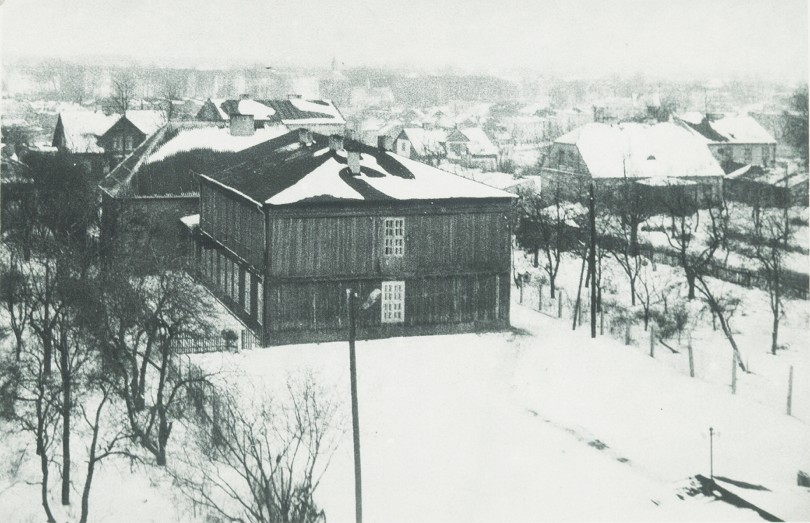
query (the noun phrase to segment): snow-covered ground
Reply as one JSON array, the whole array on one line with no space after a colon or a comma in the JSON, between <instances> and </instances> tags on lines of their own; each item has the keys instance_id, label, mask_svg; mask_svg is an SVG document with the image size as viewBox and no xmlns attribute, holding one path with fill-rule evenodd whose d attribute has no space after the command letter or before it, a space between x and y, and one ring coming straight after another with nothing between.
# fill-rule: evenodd
<instances>
[{"instance_id":1,"label":"snow-covered ground","mask_svg":"<svg viewBox=\"0 0 810 523\"><path fill-rule=\"evenodd\" d=\"M757 514L706 497L685 495L692 475L709 473L709 426L714 428L714 473L771 490L756 492L776 515L793 520L810 520L810 489L795 487L797 470L810 470L810 419L801 414L791 417L751 393L770 376L760 360L796 359L795 411L810 413L810 371L798 363L808 361L808 341L792 340L790 352L750 362L756 374L741 376L737 395L731 395L727 384L700 370L694 379L670 364L662 349L655 359L606 336L591 340L585 327L572 333L569 323L513 304L513 332L402 338L357 342L364 518L370 522L429 522L599 520L759 520ZM322 385L344 396L344 417L348 420L348 350L345 342L256 349L239 353L196 355L190 358L238 387L277 386L290 374L312 372ZM175 492L169 479L153 469L130 468L127 461L110 461L100 466L91 502L91 521L204 521L204 516ZM352 434L346 433L315 496L331 522L354 521ZM0 514L3 521L42 521L37 484L36 465L30 445L25 475L10 490L8 474L0 474ZM4 444L3 463L29 436ZM179 440L169 442L169 460L184 443ZM700 345L703 352L727 350L725 345ZM58 497L58 478L53 477L51 490Z\"/></svg>"}]
</instances>

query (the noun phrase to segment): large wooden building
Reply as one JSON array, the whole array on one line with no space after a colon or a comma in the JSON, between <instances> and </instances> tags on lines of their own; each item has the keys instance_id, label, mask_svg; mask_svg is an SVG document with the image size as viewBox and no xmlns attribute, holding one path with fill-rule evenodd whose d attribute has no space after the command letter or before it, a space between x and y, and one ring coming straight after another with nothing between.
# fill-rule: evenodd
<instances>
[{"instance_id":1,"label":"large wooden building","mask_svg":"<svg viewBox=\"0 0 810 523\"><path fill-rule=\"evenodd\" d=\"M328 137L300 129L235 154L227 167L200 175L200 214L184 220L194 231L199 271L233 310L258 329L266 345L334 340L347 337L347 289L354 289L363 301L375 289L382 291L379 301L358 315L358 334L362 337L449 333L502 328L509 326L511 194L454 175L381 149L370 147L335 136Z\"/></svg>"}]
</instances>

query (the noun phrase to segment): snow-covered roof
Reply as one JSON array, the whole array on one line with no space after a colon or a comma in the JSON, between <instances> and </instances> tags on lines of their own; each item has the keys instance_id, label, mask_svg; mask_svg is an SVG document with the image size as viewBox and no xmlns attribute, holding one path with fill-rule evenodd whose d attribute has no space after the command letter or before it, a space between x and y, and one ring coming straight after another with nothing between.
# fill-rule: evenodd
<instances>
[{"instance_id":1,"label":"snow-covered roof","mask_svg":"<svg viewBox=\"0 0 810 523\"><path fill-rule=\"evenodd\" d=\"M237 152L259 144L287 133L288 129L283 124L256 129L253 135L247 136L238 136L232 135L227 127L209 126L181 128L177 134L151 153L144 163L148 164L161 161L180 153L196 150L208 150L216 152Z\"/></svg>"},{"instance_id":2,"label":"snow-covered roof","mask_svg":"<svg viewBox=\"0 0 810 523\"><path fill-rule=\"evenodd\" d=\"M692 132L674 123L665 122L650 126L634 123L611 125L600 123L590 123L582 126L558 139L555 143L576 146L591 176L595 178L621 178L625 176L636 178L661 177L692 177L723 176L723 170L703 141L694 136Z\"/></svg>"},{"instance_id":3,"label":"snow-covered roof","mask_svg":"<svg viewBox=\"0 0 810 523\"><path fill-rule=\"evenodd\" d=\"M294 97L287 100L256 100L247 98L239 99L210 99L211 104L205 103L206 107L214 106L220 120L228 121L231 115L240 114L253 116L255 120L284 123L285 125L294 124L298 126L307 125L330 124L345 124L345 120L335 105L330 100L310 100Z\"/></svg>"},{"instance_id":4,"label":"snow-covered roof","mask_svg":"<svg viewBox=\"0 0 810 523\"><path fill-rule=\"evenodd\" d=\"M774 137L755 119L748 115L727 115L721 116L711 115L707 116L697 112L688 112L677 115L677 119L685 123L688 127L701 136L709 143L771 144L776 144Z\"/></svg>"},{"instance_id":5,"label":"snow-covered roof","mask_svg":"<svg viewBox=\"0 0 810 523\"><path fill-rule=\"evenodd\" d=\"M462 134L467 137L469 141L467 144L468 151L475 156L486 156L497 155L498 151L484 131L479 127L473 127L471 128L459 129Z\"/></svg>"},{"instance_id":6,"label":"snow-covered roof","mask_svg":"<svg viewBox=\"0 0 810 523\"><path fill-rule=\"evenodd\" d=\"M98 145L97 139L119 120L119 115L105 115L99 112L81 111L60 112L59 117L61 121L65 139L65 148L72 153L104 153L104 149Z\"/></svg>"},{"instance_id":7,"label":"snow-covered roof","mask_svg":"<svg viewBox=\"0 0 810 523\"><path fill-rule=\"evenodd\" d=\"M313 143L306 145L299 143L296 131L235 155L228 171L220 174L212 173L212 179L251 200L272 205L285 205L316 202L357 201L434 200L465 198L514 198L511 194L416 161L376 148L354 143L354 147L360 151L360 173L355 175L349 169L346 149L330 150L327 136L315 134Z\"/></svg>"},{"instance_id":8,"label":"snow-covered roof","mask_svg":"<svg viewBox=\"0 0 810 523\"><path fill-rule=\"evenodd\" d=\"M209 172L229 163L235 153L251 148L285 134L289 130L281 124L257 129L252 136L232 136L228 127L206 122L173 122L161 128L142 143L101 181L100 187L113 196L136 196L191 195L198 191L197 175L202 172Z\"/></svg>"},{"instance_id":9,"label":"snow-covered roof","mask_svg":"<svg viewBox=\"0 0 810 523\"><path fill-rule=\"evenodd\" d=\"M150 110L128 110L125 115L128 120L143 133L147 136L151 135L167 122L165 115L162 111Z\"/></svg>"},{"instance_id":10,"label":"snow-covered roof","mask_svg":"<svg viewBox=\"0 0 810 523\"><path fill-rule=\"evenodd\" d=\"M417 155L422 156L444 152L443 146L447 139L447 131L440 129L427 129L416 127L409 127L402 130L410 143L412 148Z\"/></svg>"}]
</instances>

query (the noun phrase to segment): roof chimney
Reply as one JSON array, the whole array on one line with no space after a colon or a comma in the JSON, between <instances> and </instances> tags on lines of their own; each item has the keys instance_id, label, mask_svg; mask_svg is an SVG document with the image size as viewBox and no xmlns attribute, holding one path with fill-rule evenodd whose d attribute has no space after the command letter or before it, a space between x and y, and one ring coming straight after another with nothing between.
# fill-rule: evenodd
<instances>
[{"instance_id":1,"label":"roof chimney","mask_svg":"<svg viewBox=\"0 0 810 523\"><path fill-rule=\"evenodd\" d=\"M329 137L329 145L330 151L338 151L343 149L343 137L340 135L334 134Z\"/></svg>"},{"instance_id":2,"label":"roof chimney","mask_svg":"<svg viewBox=\"0 0 810 523\"><path fill-rule=\"evenodd\" d=\"M249 115L235 114L230 117L229 124L230 134L233 136L252 136L255 132L255 127L253 115Z\"/></svg>"},{"instance_id":3,"label":"roof chimney","mask_svg":"<svg viewBox=\"0 0 810 523\"><path fill-rule=\"evenodd\" d=\"M289 100L298 99L302 99L303 97L303 95L301 94L291 93L287 95Z\"/></svg>"},{"instance_id":4,"label":"roof chimney","mask_svg":"<svg viewBox=\"0 0 810 523\"><path fill-rule=\"evenodd\" d=\"M305 128L299 128L299 142L303 145L310 145L313 141L313 139L311 131Z\"/></svg>"},{"instance_id":5,"label":"roof chimney","mask_svg":"<svg viewBox=\"0 0 810 523\"><path fill-rule=\"evenodd\" d=\"M378 149L385 151L393 151L393 140L390 136L384 135L380 135L377 139Z\"/></svg>"},{"instance_id":6,"label":"roof chimney","mask_svg":"<svg viewBox=\"0 0 810 523\"><path fill-rule=\"evenodd\" d=\"M240 100L248 100L252 97L249 96L251 95L247 93L242 93L244 94L240 94Z\"/></svg>"},{"instance_id":7,"label":"roof chimney","mask_svg":"<svg viewBox=\"0 0 810 523\"><path fill-rule=\"evenodd\" d=\"M347 160L349 169L352 175L356 176L361 173L361 169L360 164L361 154L359 150L348 150L347 153Z\"/></svg>"}]
</instances>

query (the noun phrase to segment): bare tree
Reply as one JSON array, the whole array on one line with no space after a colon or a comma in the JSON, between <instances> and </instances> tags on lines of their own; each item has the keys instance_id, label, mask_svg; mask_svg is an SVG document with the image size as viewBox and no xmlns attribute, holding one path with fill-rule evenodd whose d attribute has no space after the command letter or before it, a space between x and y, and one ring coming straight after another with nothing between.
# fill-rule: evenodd
<instances>
[{"instance_id":1,"label":"bare tree","mask_svg":"<svg viewBox=\"0 0 810 523\"><path fill-rule=\"evenodd\" d=\"M619 265L628 278L630 286L631 305L635 305L636 295L636 282L643 263L639 257L639 246L638 231L641 225L647 218L646 207L638 185L625 179L620 187L610 190L600 191L598 200L603 220L603 230L605 234L602 244Z\"/></svg>"},{"instance_id":2,"label":"bare tree","mask_svg":"<svg viewBox=\"0 0 810 523\"><path fill-rule=\"evenodd\" d=\"M753 254L760 266L759 274L764 278L769 298L769 303L772 315L771 352L775 355L779 347L778 340L780 321L784 316L783 298L784 294L783 284L785 268L785 259L784 242L790 238L791 231L782 217L781 212L763 210L754 213L752 222L753 232L752 238L754 243Z\"/></svg>"},{"instance_id":3,"label":"bare tree","mask_svg":"<svg viewBox=\"0 0 810 523\"><path fill-rule=\"evenodd\" d=\"M542 194L532 189L523 189L519 192L520 197L518 222L515 232L516 239L519 245L533 254L533 263L535 267L540 266L540 250L544 256L542 267L549 277L550 295L554 299L556 290L556 280L563 253L576 245L571 233L576 226L574 219L580 214L574 205L562 200L560 192L552 190Z\"/></svg>"},{"instance_id":4,"label":"bare tree","mask_svg":"<svg viewBox=\"0 0 810 523\"><path fill-rule=\"evenodd\" d=\"M696 206L689 187L671 186L668 199L664 203L668 212L663 218L661 225L669 245L676 252L680 266L684 271L688 287L688 299L695 299L696 278L707 271L713 262L715 254L726 241L725 231L727 214L724 206L710 207L703 212Z\"/></svg>"},{"instance_id":5,"label":"bare tree","mask_svg":"<svg viewBox=\"0 0 810 523\"><path fill-rule=\"evenodd\" d=\"M239 402L240 395L222 392L210 398L206 418L209 422L197 432L198 449L186 453L186 470L178 476L184 490L192 499L230 521L301 523L326 522L325 512L316 505L314 494L329 464L343 431L338 419L336 406L309 376L302 381L287 381L287 399L277 406L271 401L257 402L262 406L255 411L247 409L244 401Z\"/></svg>"},{"instance_id":6,"label":"bare tree","mask_svg":"<svg viewBox=\"0 0 810 523\"><path fill-rule=\"evenodd\" d=\"M121 71L113 76L112 81L113 92L108 101L109 106L112 112L123 115L130 109L131 104L135 97L136 87L136 81L134 75L128 71Z\"/></svg>"},{"instance_id":7,"label":"bare tree","mask_svg":"<svg viewBox=\"0 0 810 523\"><path fill-rule=\"evenodd\" d=\"M9 324L15 338L15 360L19 362L23 350L24 340L33 311L33 305L27 276L20 268L18 263L12 255L12 261L9 267L5 268L0 276L0 301L9 318Z\"/></svg>"}]
</instances>

